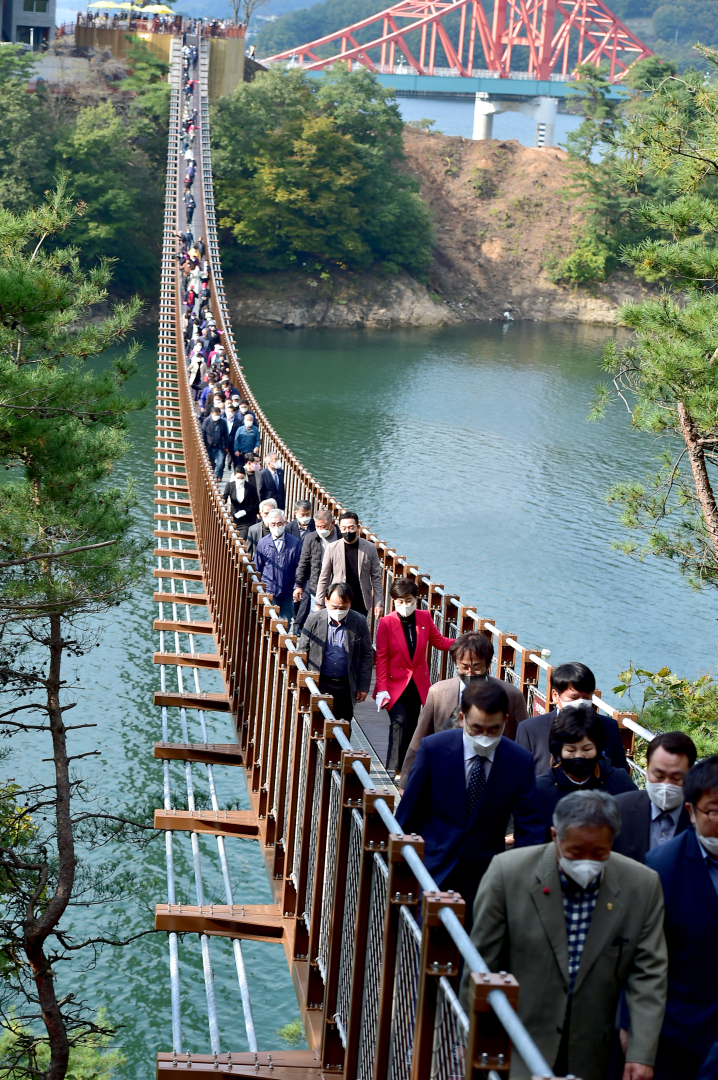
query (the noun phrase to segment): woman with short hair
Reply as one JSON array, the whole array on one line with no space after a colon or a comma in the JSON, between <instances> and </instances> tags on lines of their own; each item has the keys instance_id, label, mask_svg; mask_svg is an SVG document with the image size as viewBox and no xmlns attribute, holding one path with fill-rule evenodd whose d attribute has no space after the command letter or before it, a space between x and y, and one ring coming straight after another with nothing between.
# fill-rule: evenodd
<instances>
[{"instance_id":1,"label":"woman with short hair","mask_svg":"<svg viewBox=\"0 0 718 1080\"><path fill-rule=\"evenodd\" d=\"M445 652L452 646L452 639L443 636L437 628L429 611L417 609L419 591L416 583L405 577L394 578L390 591L395 610L378 621L376 641L376 685L374 694L378 708L386 708L389 713L389 737L385 768L391 773L400 773L404 758L417 725L418 718L431 684L427 655L429 645Z\"/></svg>"},{"instance_id":2,"label":"woman with short hair","mask_svg":"<svg viewBox=\"0 0 718 1080\"><path fill-rule=\"evenodd\" d=\"M536 782L546 825L548 843L555 806L561 799L572 792L597 789L611 795L637 789L625 770L615 768L605 754L606 729L597 713L587 701L585 705L563 707L552 722L549 735L551 766L549 771L538 776Z\"/></svg>"}]
</instances>

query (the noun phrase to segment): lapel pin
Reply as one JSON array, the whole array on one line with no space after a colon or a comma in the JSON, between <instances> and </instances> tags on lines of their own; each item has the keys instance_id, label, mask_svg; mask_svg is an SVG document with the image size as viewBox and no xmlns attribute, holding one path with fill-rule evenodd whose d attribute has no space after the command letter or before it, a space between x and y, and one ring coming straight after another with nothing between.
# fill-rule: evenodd
<instances>
[{"instance_id":1,"label":"lapel pin","mask_svg":"<svg viewBox=\"0 0 718 1080\"><path fill-rule=\"evenodd\" d=\"M608 902L606 906L609 911L613 910L613 904L610 902Z\"/></svg>"},{"instance_id":2,"label":"lapel pin","mask_svg":"<svg viewBox=\"0 0 718 1080\"><path fill-rule=\"evenodd\" d=\"M548 887L544 887L543 889L543 893L547 895L550 894L550 890Z\"/></svg>"}]
</instances>

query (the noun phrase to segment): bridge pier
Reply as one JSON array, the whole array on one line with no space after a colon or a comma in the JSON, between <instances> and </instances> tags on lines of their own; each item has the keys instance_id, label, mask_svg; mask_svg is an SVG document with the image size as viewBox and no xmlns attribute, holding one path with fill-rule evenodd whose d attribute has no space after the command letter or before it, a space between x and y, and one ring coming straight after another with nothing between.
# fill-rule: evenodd
<instances>
[{"instance_id":1,"label":"bridge pier","mask_svg":"<svg viewBox=\"0 0 718 1080\"><path fill-rule=\"evenodd\" d=\"M493 119L494 113L511 111L522 113L533 118L535 122L535 146L540 148L554 146L555 126L558 103L558 97L540 96L533 100L519 101L504 98L484 92L477 92L475 100L473 133L472 138L478 141L492 139Z\"/></svg>"}]
</instances>

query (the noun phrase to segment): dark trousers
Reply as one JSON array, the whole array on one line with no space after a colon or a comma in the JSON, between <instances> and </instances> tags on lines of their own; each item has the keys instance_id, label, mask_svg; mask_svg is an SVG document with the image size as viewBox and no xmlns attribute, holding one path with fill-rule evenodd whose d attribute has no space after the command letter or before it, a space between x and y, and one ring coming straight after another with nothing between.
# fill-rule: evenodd
<instances>
[{"instance_id":1,"label":"dark trousers","mask_svg":"<svg viewBox=\"0 0 718 1080\"><path fill-rule=\"evenodd\" d=\"M318 681L319 691L324 694L332 695L334 700L332 710L336 719L351 721L353 717L353 703L349 683L349 675L338 678L328 678L320 674Z\"/></svg>"},{"instance_id":2,"label":"dark trousers","mask_svg":"<svg viewBox=\"0 0 718 1080\"><path fill-rule=\"evenodd\" d=\"M696 1054L682 1047L679 1047L661 1035L659 1042L655 1065L654 1080L694 1080L705 1056L704 1054Z\"/></svg>"},{"instance_id":3,"label":"dark trousers","mask_svg":"<svg viewBox=\"0 0 718 1080\"><path fill-rule=\"evenodd\" d=\"M412 678L401 696L389 711L389 734L386 767L389 773L400 771L417 725L422 706L421 697Z\"/></svg>"},{"instance_id":4,"label":"dark trousers","mask_svg":"<svg viewBox=\"0 0 718 1080\"><path fill-rule=\"evenodd\" d=\"M303 627L310 612L311 595L308 588L304 588L302 598L298 603L295 603L294 614L294 633L298 634Z\"/></svg>"}]
</instances>

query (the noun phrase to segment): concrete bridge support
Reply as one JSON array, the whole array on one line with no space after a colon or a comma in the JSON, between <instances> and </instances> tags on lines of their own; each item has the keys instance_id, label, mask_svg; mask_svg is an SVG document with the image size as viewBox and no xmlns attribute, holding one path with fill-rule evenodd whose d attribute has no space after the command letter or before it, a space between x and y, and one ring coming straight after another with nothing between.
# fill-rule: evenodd
<instances>
[{"instance_id":1,"label":"concrete bridge support","mask_svg":"<svg viewBox=\"0 0 718 1080\"><path fill-rule=\"evenodd\" d=\"M494 113L512 111L522 113L533 118L535 122L535 147L554 146L555 126L558 103L558 97L540 96L532 100L523 101L507 100L496 95L478 91L475 102L474 121L472 138L476 140L492 139L493 119Z\"/></svg>"}]
</instances>

